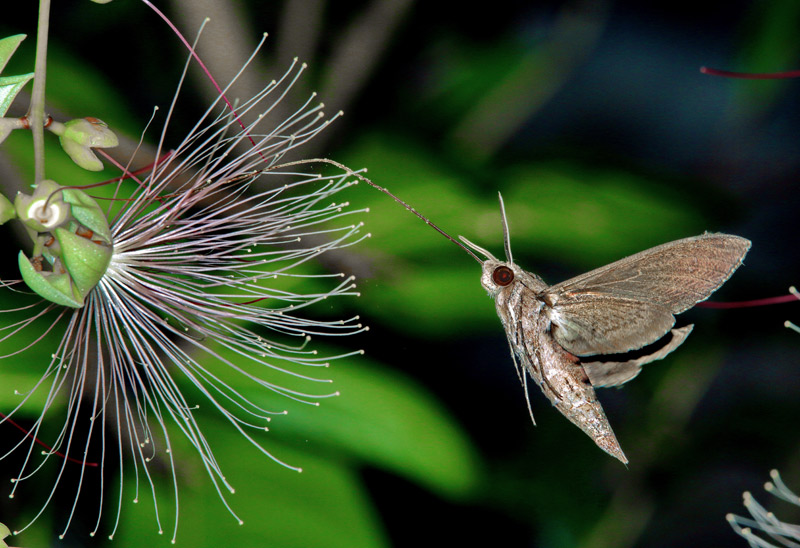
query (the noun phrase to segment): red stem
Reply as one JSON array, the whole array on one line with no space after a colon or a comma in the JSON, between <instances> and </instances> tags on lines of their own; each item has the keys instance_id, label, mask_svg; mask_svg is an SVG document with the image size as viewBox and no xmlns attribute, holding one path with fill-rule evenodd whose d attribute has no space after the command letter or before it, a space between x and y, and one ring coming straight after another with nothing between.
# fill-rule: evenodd
<instances>
[{"instance_id":1,"label":"red stem","mask_svg":"<svg viewBox=\"0 0 800 548\"><path fill-rule=\"evenodd\" d=\"M718 308L722 309L727 308L740 308L765 306L790 302L795 302L800 300L798 297L792 294L775 297L758 299L753 300L729 302L708 302L708 301L699 303L695 306L706 308Z\"/></svg>"},{"instance_id":2,"label":"red stem","mask_svg":"<svg viewBox=\"0 0 800 548\"><path fill-rule=\"evenodd\" d=\"M771 73L750 73L729 71L705 67L700 67L700 73L724 77L746 79L782 79L800 77L800 70L787 71Z\"/></svg>"},{"instance_id":3,"label":"red stem","mask_svg":"<svg viewBox=\"0 0 800 548\"><path fill-rule=\"evenodd\" d=\"M68 461L86 466L97 467L98 463L93 462L81 461L66 455L58 451L55 451L49 446L37 438L30 434L30 432L15 422L11 418L0 412L0 418L12 425L27 435L25 436L34 440L34 442L45 448L49 452L65 459Z\"/></svg>"}]
</instances>

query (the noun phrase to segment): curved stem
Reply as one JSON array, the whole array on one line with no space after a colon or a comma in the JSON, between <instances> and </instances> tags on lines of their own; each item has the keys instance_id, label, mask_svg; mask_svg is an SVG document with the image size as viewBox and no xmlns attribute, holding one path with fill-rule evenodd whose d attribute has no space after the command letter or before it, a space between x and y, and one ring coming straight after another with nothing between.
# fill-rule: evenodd
<instances>
[{"instance_id":1,"label":"curved stem","mask_svg":"<svg viewBox=\"0 0 800 548\"><path fill-rule=\"evenodd\" d=\"M34 149L35 185L45 178L44 123L44 106L46 75L46 57L48 41L49 21L50 0L40 0L38 24L35 69L32 94L29 112L30 115Z\"/></svg>"}]
</instances>

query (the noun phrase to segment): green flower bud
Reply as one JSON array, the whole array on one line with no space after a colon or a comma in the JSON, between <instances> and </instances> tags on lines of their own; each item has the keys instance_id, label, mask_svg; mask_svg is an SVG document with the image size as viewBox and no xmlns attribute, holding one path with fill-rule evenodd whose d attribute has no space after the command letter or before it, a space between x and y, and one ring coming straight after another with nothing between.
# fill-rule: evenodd
<instances>
[{"instance_id":1,"label":"green flower bud","mask_svg":"<svg viewBox=\"0 0 800 548\"><path fill-rule=\"evenodd\" d=\"M65 123L63 130L59 135L61 146L74 162L85 169L93 171L99 171L103 169L103 165L91 148L106 148L118 146L118 137L110 130L106 124L97 118L87 117L88 118L75 119Z\"/></svg>"},{"instance_id":2,"label":"green flower bud","mask_svg":"<svg viewBox=\"0 0 800 548\"><path fill-rule=\"evenodd\" d=\"M60 137L63 139L69 139L83 146L98 148L106 148L118 146L118 138L108 127L103 121L93 117L88 117L68 121L64 125L64 132Z\"/></svg>"}]
</instances>

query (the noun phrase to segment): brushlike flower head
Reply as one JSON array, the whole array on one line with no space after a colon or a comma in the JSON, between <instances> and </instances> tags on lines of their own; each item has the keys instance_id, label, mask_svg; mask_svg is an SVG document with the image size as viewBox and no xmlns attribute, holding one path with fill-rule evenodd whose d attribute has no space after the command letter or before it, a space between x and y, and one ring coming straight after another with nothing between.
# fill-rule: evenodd
<instances>
[{"instance_id":1,"label":"brushlike flower head","mask_svg":"<svg viewBox=\"0 0 800 548\"><path fill-rule=\"evenodd\" d=\"M800 541L800 525L791 524L780 521L773 513L768 511L756 501L749 492L744 492L743 497L745 506L750 513L753 519L747 518L732 514L728 514L726 518L736 533L743 537L752 548L777 548L781 546L800 546L796 541ZM782 480L777 470L771 470L770 475L773 480L764 485L765 490L779 498L796 505L800 507L800 498L787 487ZM775 541L774 545L763 536Z\"/></svg>"},{"instance_id":2,"label":"brushlike flower head","mask_svg":"<svg viewBox=\"0 0 800 548\"><path fill-rule=\"evenodd\" d=\"M365 238L346 203L337 200L337 194L350 185L345 172L329 177L310 172L301 163L279 166L282 156L315 136L329 124L312 98L276 127L262 128L264 116L283 100L304 67L296 63L279 79L233 111L224 96L208 109L182 143L172 153L160 154L148 178L117 181L113 198L106 203L60 182L42 182L14 208L19 219L37 199L45 209L58 204L58 219L27 222L26 227L34 243L33 259L21 252L24 282L44 299L6 313L23 317L2 327L0 341L25 340L25 334L35 332L0 364L7 370L22 367L42 368L41 380L19 393L19 404L0 418L1 424L34 397L44 400L40 418L13 448L25 452L22 468L15 474L12 494L49 461L57 468L56 484L45 496L40 515L53 498L59 482L78 466L78 490L64 532L72 519L85 477L96 471L85 462L91 446L100 446L100 467L111 459L132 462L137 481L153 487L154 465L171 471L176 500L174 530L177 526L177 475L171 435L177 426L195 448L218 493L233 492L195 418L197 404L211 405L255 448L280 463L257 440L273 414L285 414L285 409L264 409L228 382L232 371L256 388L310 404L333 394L329 390L285 388L275 380L287 375L313 384L323 382L317 372L339 356L322 357L307 344L313 335L349 335L363 330L356 317L344 320L314 320L303 309L327 299L355 294L352 277L311 267L312 260ZM65 414L63 426L41 458L34 452L34 437L41 437L43 422L55 414ZM25 363L26 349L52 344L50 363ZM124 495L121 491L116 505L117 523ZM88 428L88 436L79 439L74 433ZM8 287L21 288L21 282L3 282Z\"/></svg>"}]
</instances>

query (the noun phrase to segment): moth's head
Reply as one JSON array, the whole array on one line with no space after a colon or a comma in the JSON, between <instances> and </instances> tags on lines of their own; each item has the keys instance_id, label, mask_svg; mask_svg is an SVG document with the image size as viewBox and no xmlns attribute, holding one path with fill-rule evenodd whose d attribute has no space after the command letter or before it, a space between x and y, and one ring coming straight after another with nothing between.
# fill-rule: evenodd
<instances>
[{"instance_id":1,"label":"moth's head","mask_svg":"<svg viewBox=\"0 0 800 548\"><path fill-rule=\"evenodd\" d=\"M477 253L483 255L486 259L482 261L482 268L481 285L494 297L506 287L511 286L515 279L520 278L521 271L513 262L510 245L508 225L502 197L499 193L503 228L504 246L506 260L502 261L493 256L489 251L471 242L462 236L458 236L462 242Z\"/></svg>"}]
</instances>

